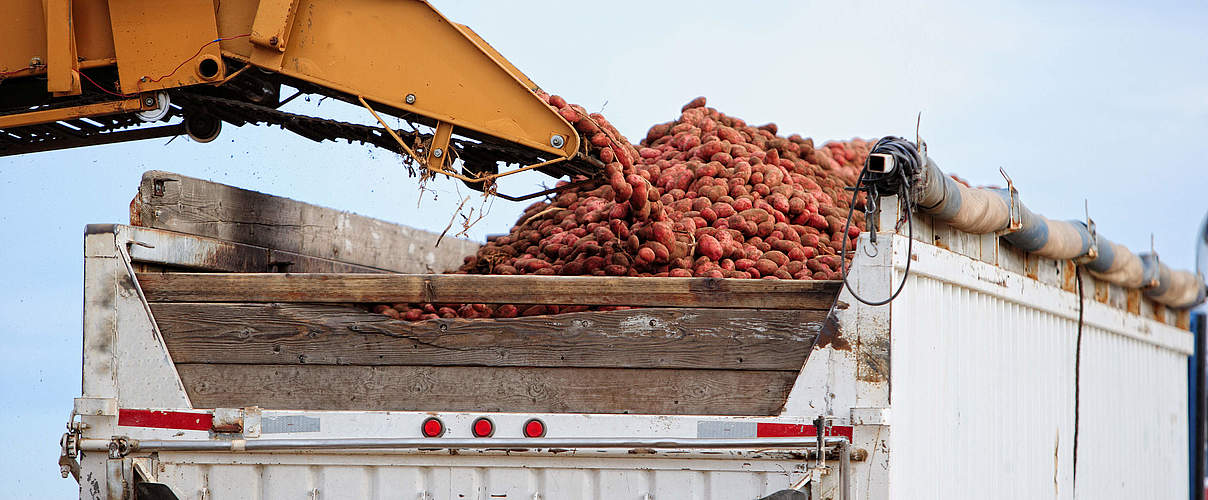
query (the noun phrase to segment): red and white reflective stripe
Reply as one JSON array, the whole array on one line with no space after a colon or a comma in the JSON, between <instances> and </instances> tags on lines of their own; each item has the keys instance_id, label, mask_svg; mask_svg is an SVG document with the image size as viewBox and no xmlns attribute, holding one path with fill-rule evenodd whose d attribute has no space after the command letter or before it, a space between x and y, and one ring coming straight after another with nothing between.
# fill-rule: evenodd
<instances>
[{"instance_id":1,"label":"red and white reflective stripe","mask_svg":"<svg viewBox=\"0 0 1208 500\"><path fill-rule=\"evenodd\" d=\"M817 430L813 425L801 424L765 423L762 422L757 424L757 428L756 437L804 437L817 436ZM850 442L853 438L852 426L831 426L829 436L839 436L846 437Z\"/></svg>"},{"instance_id":2,"label":"red and white reflective stripe","mask_svg":"<svg viewBox=\"0 0 1208 500\"><path fill-rule=\"evenodd\" d=\"M118 416L118 426L144 427L187 430L211 430L213 422L213 415L209 413L203 413L130 409L120 409Z\"/></svg>"},{"instance_id":3,"label":"red and white reflective stripe","mask_svg":"<svg viewBox=\"0 0 1208 500\"><path fill-rule=\"evenodd\" d=\"M769 437L812 437L817 436L817 429L812 424L796 424L765 422L735 421L699 421L697 427L697 438L746 438ZM832 426L828 435L846 437L849 441L853 439L852 426Z\"/></svg>"}]
</instances>

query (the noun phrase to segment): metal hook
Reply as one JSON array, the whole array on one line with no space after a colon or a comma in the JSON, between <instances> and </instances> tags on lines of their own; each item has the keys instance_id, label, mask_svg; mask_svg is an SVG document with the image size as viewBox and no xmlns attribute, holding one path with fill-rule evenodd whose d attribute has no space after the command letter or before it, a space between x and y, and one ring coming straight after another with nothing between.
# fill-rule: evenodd
<instances>
[{"instance_id":1,"label":"metal hook","mask_svg":"<svg viewBox=\"0 0 1208 500\"><path fill-rule=\"evenodd\" d=\"M1021 205L1018 198L1018 192L1014 186L1013 181L1009 176L1003 167L999 168L1000 175L1004 178L1007 183L1007 189L1009 197L1009 216L1008 225L1002 233L1007 234L1016 232L1022 229L1022 222Z\"/></svg>"},{"instance_id":2,"label":"metal hook","mask_svg":"<svg viewBox=\"0 0 1208 500\"><path fill-rule=\"evenodd\" d=\"M1087 227L1090 238L1090 243L1086 255L1075 260L1079 263L1087 263L1094 260L1098 257L1098 248L1097 233L1094 221L1089 215L1089 204L1088 200L1084 198L1084 213Z\"/></svg>"}]
</instances>

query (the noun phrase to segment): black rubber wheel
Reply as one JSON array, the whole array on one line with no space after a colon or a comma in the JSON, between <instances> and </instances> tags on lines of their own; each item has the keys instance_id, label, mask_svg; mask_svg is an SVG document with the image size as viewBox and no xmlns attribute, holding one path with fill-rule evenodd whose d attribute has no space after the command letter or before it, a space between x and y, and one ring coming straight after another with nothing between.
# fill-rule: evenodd
<instances>
[{"instance_id":1,"label":"black rubber wheel","mask_svg":"<svg viewBox=\"0 0 1208 500\"><path fill-rule=\"evenodd\" d=\"M186 132L192 140L201 143L207 143L213 141L219 134L221 130L221 121L217 118L208 114L198 113L186 117L184 123Z\"/></svg>"}]
</instances>

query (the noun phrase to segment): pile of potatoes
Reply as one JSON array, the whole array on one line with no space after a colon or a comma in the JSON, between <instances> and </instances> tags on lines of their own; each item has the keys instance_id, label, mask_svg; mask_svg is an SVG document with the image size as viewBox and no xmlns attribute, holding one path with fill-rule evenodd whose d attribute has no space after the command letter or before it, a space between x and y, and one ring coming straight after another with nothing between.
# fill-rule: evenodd
<instances>
[{"instance_id":1,"label":"pile of potatoes","mask_svg":"<svg viewBox=\"0 0 1208 500\"><path fill-rule=\"evenodd\" d=\"M813 140L795 134L781 138L775 124L755 126L706 106L705 97L695 99L683 107L677 120L653 126L637 146L631 144L599 114L591 114L557 96L541 96L590 141L589 152L605 164L604 177L598 182L562 191L549 200L531 204L508 234L494 236L456 272L470 274L741 278L838 280L843 263L840 248L852 193L844 188L854 185L873 141L857 139L815 146ZM414 321L442 317L510 317L583 311L587 306L381 304L373 309L393 317ZM864 226L862 193L857 199L847 245L849 251ZM592 310L624 309L618 306Z\"/></svg>"}]
</instances>

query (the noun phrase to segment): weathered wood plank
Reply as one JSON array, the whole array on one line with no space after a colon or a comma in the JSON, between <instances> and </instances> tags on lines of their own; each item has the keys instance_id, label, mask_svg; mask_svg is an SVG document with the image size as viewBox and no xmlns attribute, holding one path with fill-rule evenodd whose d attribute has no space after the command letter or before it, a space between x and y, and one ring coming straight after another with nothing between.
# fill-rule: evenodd
<instances>
[{"instance_id":1,"label":"weathered wood plank","mask_svg":"<svg viewBox=\"0 0 1208 500\"><path fill-rule=\"evenodd\" d=\"M286 364L579 367L774 370L799 371L808 356L826 312L701 309L649 309L578 313L506 319L442 319L411 323L368 312L354 306L298 304L156 303L151 307L173 360L180 363Z\"/></svg>"},{"instance_id":2,"label":"weathered wood plank","mask_svg":"<svg viewBox=\"0 0 1208 500\"><path fill-rule=\"evenodd\" d=\"M143 290L150 302L208 302L415 303L423 302L594 305L625 305L655 307L692 307L764 309L828 309L839 287L840 281L770 280L703 278L574 277L554 276L343 274L240 273L147 273L137 275Z\"/></svg>"},{"instance_id":3,"label":"weathered wood plank","mask_svg":"<svg viewBox=\"0 0 1208 500\"><path fill-rule=\"evenodd\" d=\"M437 234L355 214L167 172L149 170L143 176L137 195L131 204L131 224L186 233L396 272L418 273L446 271L460 266L463 256L475 253L479 244L446 236L436 248Z\"/></svg>"},{"instance_id":4,"label":"weathered wood plank","mask_svg":"<svg viewBox=\"0 0 1208 500\"><path fill-rule=\"evenodd\" d=\"M185 269L230 272L266 272L341 273L385 273L389 271L305 255L171 231L141 227L121 226L130 232L130 238L138 243L130 246L129 252L133 261L137 263L148 263L175 269Z\"/></svg>"},{"instance_id":5,"label":"weathered wood plank","mask_svg":"<svg viewBox=\"0 0 1208 500\"><path fill-rule=\"evenodd\" d=\"M797 373L786 371L750 371L578 368L362 366L294 365L177 364L177 369L195 408L260 406L269 409L320 410L369 410L633 413L638 414L773 415L781 409Z\"/></svg>"}]
</instances>

